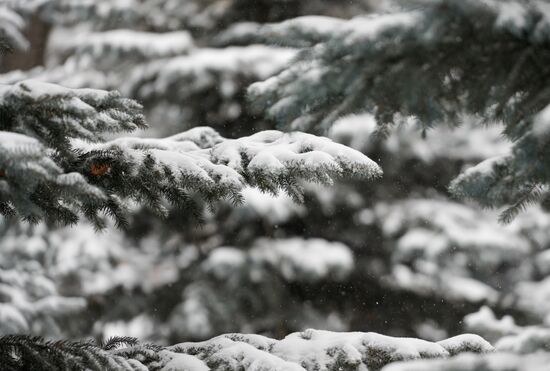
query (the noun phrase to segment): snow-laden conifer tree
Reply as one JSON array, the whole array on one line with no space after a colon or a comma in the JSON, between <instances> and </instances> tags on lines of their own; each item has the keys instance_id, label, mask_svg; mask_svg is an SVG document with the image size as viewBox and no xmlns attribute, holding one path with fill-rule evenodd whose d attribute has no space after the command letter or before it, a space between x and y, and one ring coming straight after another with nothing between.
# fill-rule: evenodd
<instances>
[{"instance_id":1,"label":"snow-laden conifer tree","mask_svg":"<svg viewBox=\"0 0 550 371\"><path fill-rule=\"evenodd\" d=\"M409 118L383 142L373 134L377 125L371 115L347 116L373 107L362 103L335 111L333 107L349 97L368 98L368 94L353 95L356 84L324 101L303 99L302 112L328 109L318 116L319 122L328 117L327 135L376 159L384 166L386 177L367 186L361 181L340 182L326 189L302 183L302 181L351 174L319 153L312 155L309 139L328 148L344 148L312 136L289 135L273 131L254 134L258 129L273 128L271 120L259 118L266 112L246 104L243 92L250 83L305 65L329 44L346 52L366 51L356 45L341 43L340 31L346 32L358 20L306 17L264 25L301 14L335 14L333 2L264 1L254 8L250 1L25 1L17 8L24 16L35 12L54 26L45 66L0 76L7 90L43 85L45 81L69 87L58 116L45 117L52 122L82 128L65 144L34 131L33 125L11 131L31 137L44 147L45 154L59 170L47 186L54 196L64 174L83 180L81 193L63 193L58 201L67 221L96 206L99 214L110 211L119 222L125 221L125 235L114 228L95 238L93 228L82 223L72 228L50 228L44 225L3 231L2 290L11 294L2 299L4 312L20 329L2 330L18 332L32 327L34 334L60 338L92 334L101 340L118 333L159 341L184 344L168 347L140 344L130 336L100 343L44 343L41 339L13 336L2 339L9 354L1 361L17 369L71 368L80 363L91 369L256 369L270 370L378 370L395 361L407 361L391 369L516 369L546 365L546 355L521 355L544 348L548 329L534 324L545 322L548 216L537 208L522 214L508 227L498 226L495 216L446 200L446 185L464 167L494 156L508 156L509 146L498 138L498 130L481 131L467 109L466 125L450 131L435 124L425 140L414 129ZM113 121L96 126L103 135L92 135L93 121L82 121L84 102L96 111L99 118L104 106L91 104L79 88L122 90L117 99L137 98L154 130L143 135L120 139L120 134L105 130ZM355 60L342 54L321 67L338 72L314 86L287 81L289 90L276 88L276 94L322 94L345 85L331 84L333 78L346 78L340 65ZM386 53L383 42L400 46L403 41L386 32L384 21L394 15L373 16L361 24L374 31L378 52ZM493 347L473 335L445 339L461 331L480 333L495 344L497 354L408 363L419 358L447 358L464 351L493 352ZM413 13L452 15L454 2L429 3L395 17L404 20ZM304 329L308 327L341 330L381 331L393 334L415 335L435 342L387 337L373 333L334 333ZM216 210L206 210L202 229L195 229L196 218L187 219L202 203L220 199ZM14 269L35 273L32 282L12 279ZM17 110L18 121L31 124L42 118ZM318 71L291 76L301 83L316 80ZM327 160L319 172L305 174L320 155ZM417 29L440 23L444 30L446 18L427 18ZM282 188L288 194L271 199L257 189L272 192ZM306 162L302 169L285 156L297 156ZM393 66L394 58L375 60L381 67ZM497 320L501 313L513 313L517 321ZM223 332L257 333L270 336L232 334L214 337ZM167 187L181 181L176 198ZM355 67L368 69L369 59L360 59ZM71 316L85 302L86 315ZM178 132L203 124L214 126L219 132L203 127ZM277 176L271 176L269 164L277 164ZM338 15L351 14L340 2ZM28 286L35 283L48 287L45 291ZM84 214L101 226L104 220ZM21 257L14 246L26 246ZM463 6L471 14L477 4ZM122 220L119 206L128 206ZM304 196L303 206L291 201ZM97 200L85 198L97 190ZM38 310L48 301L50 311ZM31 192L25 205L37 198ZM419 57L426 51L415 46ZM129 116L110 116L119 121ZM135 118L142 112L136 104ZM244 199L236 206L231 199Z\"/></svg>"}]
</instances>

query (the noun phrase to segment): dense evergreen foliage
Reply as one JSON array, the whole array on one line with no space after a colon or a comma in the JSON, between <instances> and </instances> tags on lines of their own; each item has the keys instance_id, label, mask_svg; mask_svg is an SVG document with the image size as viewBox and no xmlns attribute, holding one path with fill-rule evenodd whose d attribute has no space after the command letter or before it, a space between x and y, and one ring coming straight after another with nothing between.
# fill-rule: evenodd
<instances>
[{"instance_id":1,"label":"dense evergreen foliage","mask_svg":"<svg viewBox=\"0 0 550 371\"><path fill-rule=\"evenodd\" d=\"M546 1L479 1L433 0L409 2L377 1L111 0L0 0L0 36L12 62L36 51L36 42L47 41L43 56L33 68L0 74L0 274L0 364L7 369L234 370L535 370L547 368L549 331L550 215L546 212L548 175L546 66L550 9Z\"/></svg>"},{"instance_id":2,"label":"dense evergreen foliage","mask_svg":"<svg viewBox=\"0 0 550 371\"><path fill-rule=\"evenodd\" d=\"M546 136L548 93L546 87L549 19L546 1L511 2L507 1L423 1L413 9L372 18L360 17L342 24L329 19L315 20L323 25L321 33L307 28L310 22L263 26L247 35L254 41L265 42L264 33L274 32L278 39L302 38L306 44L315 44L306 52L302 53L292 65L275 77L252 85L249 90L250 100L281 123L300 130L326 130L340 116L363 111L373 112L381 132L388 132L389 126L413 118L424 130L435 125L460 125L466 115L474 115L481 124L499 123L505 126L504 133L514 144L510 155L491 159L457 178L451 186L451 191L458 196L475 200L484 206L493 207L510 206L500 217L507 223L528 204L545 199L549 175L547 169Z\"/></svg>"}]
</instances>

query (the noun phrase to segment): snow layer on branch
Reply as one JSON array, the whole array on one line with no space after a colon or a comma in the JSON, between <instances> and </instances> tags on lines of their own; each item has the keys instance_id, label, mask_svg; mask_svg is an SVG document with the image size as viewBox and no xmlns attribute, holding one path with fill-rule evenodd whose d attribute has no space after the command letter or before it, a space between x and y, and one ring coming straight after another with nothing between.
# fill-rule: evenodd
<instances>
[{"instance_id":1,"label":"snow layer on branch","mask_svg":"<svg viewBox=\"0 0 550 371\"><path fill-rule=\"evenodd\" d=\"M53 255L50 270L57 283L70 281L69 288L82 297L96 297L120 290L124 292L141 292L147 296L167 285L177 282L180 273L196 261L198 253L194 247L178 239L166 241L160 236L143 240L139 243L125 239L123 234L112 226L98 234L94 226L88 223L81 223L76 227L66 227L53 230L44 230L34 238L43 240ZM171 255L166 252L179 249ZM164 249L158 249L161 244ZM100 328L103 323L97 323Z\"/></svg>"},{"instance_id":2,"label":"snow layer on branch","mask_svg":"<svg viewBox=\"0 0 550 371\"><path fill-rule=\"evenodd\" d=\"M296 52L292 49L276 48L257 45L243 47L231 47L219 49L201 48L186 56L151 62L135 69L121 90L142 99L151 99L157 96L164 96L166 91L171 91L177 93L171 99L175 98L182 101L194 93L219 85L223 96L231 96L238 93L236 78L238 77L255 81L264 79L279 71L289 62Z\"/></svg>"},{"instance_id":3,"label":"snow layer on branch","mask_svg":"<svg viewBox=\"0 0 550 371\"><path fill-rule=\"evenodd\" d=\"M434 296L441 296L447 300L452 301L463 301L477 303L481 302L496 303L498 296L498 291L486 284L477 280L467 277L462 277L457 275L444 273L438 274L434 274L435 267L418 267L415 271L404 265L397 265L392 268L391 276L385 278L386 284L390 287L397 288L413 292L421 296L429 297Z\"/></svg>"},{"instance_id":4,"label":"snow layer on branch","mask_svg":"<svg viewBox=\"0 0 550 371\"><path fill-rule=\"evenodd\" d=\"M318 367L322 370L330 370L336 363L340 362L347 366L357 366L364 363L371 369L377 369L385 363L405 359L409 359L445 357L449 354L444 347L434 343L412 338L395 338L374 333L332 333L327 331L307 330L301 333L290 334L272 348L273 353L284 359L307 365L306 369Z\"/></svg>"},{"instance_id":5,"label":"snow layer on branch","mask_svg":"<svg viewBox=\"0 0 550 371\"><path fill-rule=\"evenodd\" d=\"M243 200L243 204L238 206L234 211L239 220L247 219L249 217L254 218L259 217L264 218L272 224L284 223L296 215L303 215L306 211L304 205L295 203L289 195L285 194L274 195L265 193L255 188L248 187L242 190Z\"/></svg>"},{"instance_id":6,"label":"snow layer on branch","mask_svg":"<svg viewBox=\"0 0 550 371\"><path fill-rule=\"evenodd\" d=\"M434 343L412 338L396 338L373 333L338 333L326 331L308 330L300 333L293 333L278 341L258 335L230 334L220 336L201 343L183 343L167 348L170 352L190 354L201 360L209 367L215 369L234 369L243 368L247 369L321 371L328 371L341 369L358 370L379 370L385 365L394 361L428 358L445 358L449 356L449 350L479 352L483 353L492 351L492 346L482 339L472 335L464 335L438 343Z\"/></svg>"},{"instance_id":7,"label":"snow layer on branch","mask_svg":"<svg viewBox=\"0 0 550 371\"><path fill-rule=\"evenodd\" d=\"M23 316L26 322L3 322L0 326L0 334L15 333L28 333L32 331L33 335L60 338L69 336L71 329L66 326L66 320L75 320L87 322L88 334L109 335L150 336L153 331L148 332L148 326L154 326L157 335L159 322L154 322L145 314L132 321L115 321L121 317L104 316L88 321L82 311L86 309L88 304L94 305L99 297L108 301L113 293L119 301L121 293L129 293L131 302L135 304L135 293L139 292L148 297L161 288L166 288L178 280L180 272L186 269L196 258L196 252L193 247L181 243L152 239L139 244L124 239L120 231L110 228L98 234L92 225L83 223L73 228L50 229L43 224L32 226L25 224L15 228L5 228L0 244L0 294L3 303L9 311L5 315ZM182 253L167 254L166 250L175 249L175 243ZM157 247L162 244L163 250Z\"/></svg>"},{"instance_id":8,"label":"snow layer on branch","mask_svg":"<svg viewBox=\"0 0 550 371\"><path fill-rule=\"evenodd\" d=\"M322 43L315 47L278 75L272 77L262 82L257 82L249 87L248 92L251 103L266 112L278 121L295 129L308 129L315 125L320 125L328 130L328 119L331 125L339 116L352 113L344 110L332 113L322 120L313 122L314 117L308 115L310 111L333 105L328 103L334 90L339 90L338 94L344 94L344 100L354 100L350 95L358 92L352 90L356 87L360 80L354 79L355 83L343 80L350 77L346 71L339 72L340 76L335 75L334 67L325 63L323 54L336 52L341 55L354 50L354 44L371 45L373 41L391 31L406 29L410 32L421 18L419 14L412 12L385 15L374 17L359 17L346 22L342 25L334 21L335 29L326 46ZM337 38L340 50L336 51L330 48ZM357 54L364 50L364 47L352 52ZM334 82L329 86L324 85L328 81ZM332 59L337 55L330 55Z\"/></svg>"},{"instance_id":9,"label":"snow layer on branch","mask_svg":"<svg viewBox=\"0 0 550 371\"><path fill-rule=\"evenodd\" d=\"M52 84L30 80L26 80L14 85L0 85L0 124L1 136L0 150L4 155L0 160L1 178L0 201L2 215L16 215L30 221L46 219L64 223L74 223L78 218L77 214L85 208L88 216L94 215L108 203L106 194L98 187L91 185L79 170L66 164L77 161L69 145L70 140L76 138L85 138L91 141L102 140L101 134L137 129L145 126L144 117L141 111L141 106L134 101L123 98L117 93L91 89L71 89ZM61 164L70 168L62 168Z\"/></svg>"},{"instance_id":10,"label":"snow layer on branch","mask_svg":"<svg viewBox=\"0 0 550 371\"><path fill-rule=\"evenodd\" d=\"M36 335L60 336L65 333L61 321L65 318L78 313L85 308L86 300L80 297L72 297L60 294L58 286L45 261L47 254L47 245L45 241L37 236L28 236L23 227L18 231L12 230L4 233L0 242L0 295L2 299L0 306L0 335L28 333L32 331ZM6 229L5 221L0 219L0 227L2 231Z\"/></svg>"},{"instance_id":11,"label":"snow layer on branch","mask_svg":"<svg viewBox=\"0 0 550 371\"><path fill-rule=\"evenodd\" d=\"M259 239L252 242L250 248L218 247L212 249L201 263L194 264L200 269L194 274L194 280L183 289L181 302L172 310L168 325L173 333L182 338L203 339L225 332L252 332L283 324L289 331L295 331L305 327L322 326L326 329L337 330L346 330L345 320L333 311L328 311L311 304L288 299L294 295L290 287L298 286L317 287L328 282L344 282L350 275L355 267L353 255L350 248L340 243L317 239L286 238L288 239ZM270 292L269 297L261 296L261 292ZM284 301L288 303L282 309L279 304Z\"/></svg>"},{"instance_id":12,"label":"snow layer on branch","mask_svg":"<svg viewBox=\"0 0 550 371\"><path fill-rule=\"evenodd\" d=\"M380 226L384 235L391 241L391 258L394 265L391 274L384 279L385 283L391 286L415 292L421 295L436 295L452 301L486 302L493 303L499 298L497 290L515 284L518 277L522 275L521 270L517 269L523 260L527 259L531 253L531 241L529 231L524 234L520 225L505 227L498 224L493 213L485 213L462 205L447 201L416 199L389 204L379 203L375 209L374 214L380 221ZM496 276L494 272L504 266L509 267L511 271L516 267L515 274Z\"/></svg>"},{"instance_id":13,"label":"snow layer on branch","mask_svg":"<svg viewBox=\"0 0 550 371\"><path fill-rule=\"evenodd\" d=\"M457 127L451 127L443 125L431 128L424 132L414 120L399 125L392 130L389 137L381 141L380 145L394 158L416 159L429 164L443 159L448 160L480 161L492 157L505 155L511 152L511 143L503 138L501 126L480 126L475 118L466 117L461 125ZM376 135L377 126L374 115L367 113L342 117L331 126L328 136L337 142L347 145L364 153L369 153L381 139Z\"/></svg>"},{"instance_id":14,"label":"snow layer on branch","mask_svg":"<svg viewBox=\"0 0 550 371\"><path fill-rule=\"evenodd\" d=\"M45 82L58 84L72 89L87 88L102 89L106 90L111 89L118 83L112 79L113 75L98 71L96 69L84 68L74 59L69 59L65 64L47 68L42 66L38 66L26 71L14 70L0 75L0 84L14 84L29 79Z\"/></svg>"},{"instance_id":15,"label":"snow layer on branch","mask_svg":"<svg viewBox=\"0 0 550 371\"><path fill-rule=\"evenodd\" d=\"M201 147L184 134L162 139L120 138L109 142L96 144L75 140L72 144L74 149L87 158L91 162L124 163L126 170L124 176L128 182L132 179L139 183L144 174L153 175L160 189L164 185L169 190L178 189L184 192L197 192L207 198L239 197L237 193L247 185L251 185L265 191L276 193L280 189L299 199L302 191L296 183L298 179L331 184L333 177L350 176L374 178L382 174L377 164L361 153L327 139L303 133L284 133L276 131L266 131L238 139L226 139L219 136L209 128L195 128L193 134L200 130L209 138L215 138L210 148Z\"/></svg>"},{"instance_id":16,"label":"snow layer on branch","mask_svg":"<svg viewBox=\"0 0 550 371\"><path fill-rule=\"evenodd\" d=\"M550 341L550 328L535 327L531 327L525 329L517 334L508 335L500 339L495 346L498 351L521 354L527 354L534 353L538 351L548 351L548 345Z\"/></svg>"},{"instance_id":17,"label":"snow layer on branch","mask_svg":"<svg viewBox=\"0 0 550 371\"><path fill-rule=\"evenodd\" d=\"M0 104L6 104L11 99L19 98L22 99L29 99L37 101L52 98L66 98L75 97L81 100L80 107L84 105L86 111L90 109L83 101L89 101L97 103L102 102L108 98L108 92L102 90L86 89L74 89L66 88L56 84L47 83L37 81L29 80L18 83L12 86L8 85L4 85L0 86Z\"/></svg>"},{"instance_id":18,"label":"snow layer on branch","mask_svg":"<svg viewBox=\"0 0 550 371\"><path fill-rule=\"evenodd\" d=\"M25 135L6 131L0 131L0 145L4 150L9 151L16 151L18 150L28 152L29 154L33 153L40 156L45 154L44 149L38 140Z\"/></svg>"},{"instance_id":19,"label":"snow layer on branch","mask_svg":"<svg viewBox=\"0 0 550 371\"><path fill-rule=\"evenodd\" d=\"M302 16L278 23L274 23L262 24L250 22L237 23L217 36L214 40L214 44L223 46L232 45L269 44L273 45L295 47L302 47L311 46L319 42L324 41L332 36L335 30L344 25L346 21L341 19L323 16Z\"/></svg>"},{"instance_id":20,"label":"snow layer on branch","mask_svg":"<svg viewBox=\"0 0 550 371\"><path fill-rule=\"evenodd\" d=\"M425 341L419 339L390 337L374 333L340 333L325 331L307 330L300 333L292 333L280 341L257 335L239 334L235 333L222 335L203 342L187 342L168 347L161 347L140 343L135 339L116 339L104 345L62 342L56 345L64 357L69 357L76 363L83 364L90 359L113 370L158 370L171 371L230 370L269 371L335 371L339 370L360 371L379 371L387 364L398 361L438 358L446 358L450 355L443 345L460 344L456 349L481 353L491 352L492 348L485 340L472 335L464 335L446 340L442 344ZM48 362L57 355L44 351L47 346L42 339L13 337L1 339L12 346L16 355L22 346L37 350L34 356ZM483 355L468 354L481 360ZM81 349L86 349L86 358L82 356Z\"/></svg>"},{"instance_id":21,"label":"snow layer on branch","mask_svg":"<svg viewBox=\"0 0 550 371\"><path fill-rule=\"evenodd\" d=\"M148 59L169 57L184 54L194 48L194 43L190 34L186 31L163 33L154 33L138 31L126 29L119 29L103 32L83 32L70 40L55 46L55 52L67 55L75 55L81 58L88 56L97 61L108 58L118 61L128 58Z\"/></svg>"},{"instance_id":22,"label":"snow layer on branch","mask_svg":"<svg viewBox=\"0 0 550 371\"><path fill-rule=\"evenodd\" d=\"M179 371L183 370L200 371L210 371L211 369L202 361L190 355L184 354L180 354L172 352L165 351L161 351L159 355L164 362L168 359L170 360L163 366L162 371Z\"/></svg>"},{"instance_id":23,"label":"snow layer on branch","mask_svg":"<svg viewBox=\"0 0 550 371\"><path fill-rule=\"evenodd\" d=\"M510 200L509 192L512 188L510 182L503 181L503 179L509 178L509 168L510 164L513 160L510 155L494 156L476 165L469 168L453 180L449 188L452 193L458 197L474 200L485 206L498 206L506 205Z\"/></svg>"},{"instance_id":24,"label":"snow layer on branch","mask_svg":"<svg viewBox=\"0 0 550 371\"><path fill-rule=\"evenodd\" d=\"M436 342L448 351L450 355L455 355L463 352L484 353L488 353L494 350L493 346L481 337L475 334L461 334L448 339Z\"/></svg>"},{"instance_id":25,"label":"snow layer on branch","mask_svg":"<svg viewBox=\"0 0 550 371\"><path fill-rule=\"evenodd\" d=\"M531 281L531 280L519 282L514 289L514 294L516 302L515 305L519 308L529 313L550 324L550 317L548 314L550 310L550 277L546 276L541 281Z\"/></svg>"},{"instance_id":26,"label":"snow layer on branch","mask_svg":"<svg viewBox=\"0 0 550 371\"><path fill-rule=\"evenodd\" d=\"M480 334L489 341L493 342L507 335L513 335L518 334L525 329L517 325L512 317L508 315L503 316L501 319L497 319L493 311L488 306L482 306L478 312L468 314L464 319L464 323L467 330Z\"/></svg>"},{"instance_id":27,"label":"snow layer on branch","mask_svg":"<svg viewBox=\"0 0 550 371\"><path fill-rule=\"evenodd\" d=\"M284 278L289 282L296 281L312 281L329 278L332 280L338 280L342 279L350 273L354 266L354 261L352 253L348 247L340 243L334 242L330 242L320 239L314 239L304 240L296 238L295 239L279 240L272 241L267 239L258 241L258 246L250 251L251 260L256 262L270 265L279 270Z\"/></svg>"},{"instance_id":28,"label":"snow layer on branch","mask_svg":"<svg viewBox=\"0 0 550 371\"><path fill-rule=\"evenodd\" d=\"M92 89L72 89L49 83L32 80L26 80L13 85L0 85L0 108L4 113L3 129L30 135L36 137L48 145L64 151L69 137L84 138L91 140L98 140L103 132L110 132L129 131L146 126L141 111L141 106L135 101L121 97L118 93Z\"/></svg>"},{"instance_id":29,"label":"snow layer on branch","mask_svg":"<svg viewBox=\"0 0 550 371\"><path fill-rule=\"evenodd\" d=\"M534 117L533 126L533 133L537 136L542 137L543 140L547 140L547 139L550 134L550 105L548 105Z\"/></svg>"},{"instance_id":30,"label":"snow layer on branch","mask_svg":"<svg viewBox=\"0 0 550 371\"><path fill-rule=\"evenodd\" d=\"M376 212L382 220L382 229L386 235L401 235L398 245L398 254L405 256L417 249L425 250L426 256L434 256L444 253L450 249L454 250L463 248L476 250L480 252L488 252L486 264L494 260L508 259L513 260L529 252L529 246L527 242L515 234L512 228L508 228L501 226L491 218L492 214L484 212L453 202L441 200L415 199L389 205L380 203L377 207ZM423 239L425 233L433 233L436 235ZM424 245L428 241L433 241L434 246ZM434 236L439 236L445 240L438 241ZM413 234L410 238L403 231ZM437 247L442 241L444 246ZM495 254L489 253L490 249Z\"/></svg>"},{"instance_id":31,"label":"snow layer on branch","mask_svg":"<svg viewBox=\"0 0 550 371\"><path fill-rule=\"evenodd\" d=\"M354 259L351 250L346 246L340 243L330 242L320 239L309 239L294 238L278 240L262 239L255 242L252 248L247 252L234 248L216 248L203 263L203 269L219 279L229 279L233 275L237 276L244 270L249 270L253 279L257 280L269 274L271 270L275 270L288 282L313 282L325 279L340 280L346 277L352 270L354 266Z\"/></svg>"},{"instance_id":32,"label":"snow layer on branch","mask_svg":"<svg viewBox=\"0 0 550 371\"><path fill-rule=\"evenodd\" d=\"M114 2L110 0L26 0L22 1L15 1L14 5L19 11L38 15L47 22L59 25L95 20L92 24L95 28L115 28L121 25L135 25L138 20L138 15L136 11L140 6L142 2L141 0L119 0Z\"/></svg>"}]
</instances>

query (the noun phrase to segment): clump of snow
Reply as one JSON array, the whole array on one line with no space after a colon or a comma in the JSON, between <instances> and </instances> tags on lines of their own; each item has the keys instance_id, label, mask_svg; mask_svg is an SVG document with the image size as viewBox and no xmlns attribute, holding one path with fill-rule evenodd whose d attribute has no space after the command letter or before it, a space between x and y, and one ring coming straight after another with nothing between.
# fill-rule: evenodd
<instances>
[{"instance_id":1,"label":"clump of snow","mask_svg":"<svg viewBox=\"0 0 550 371\"><path fill-rule=\"evenodd\" d=\"M388 242L388 252L391 256L392 266L390 274L383 278L384 284L394 288L401 288L425 296L434 295L454 301L467 301L477 303L495 303L500 298L502 289L510 290L521 280L530 277L530 269L525 266L533 253L533 240L541 241L542 247L546 240L545 236L532 232L533 224L529 221L536 219L538 224L545 225L549 218L535 209L518 218L515 223L507 226L498 223L494 212L488 212L444 200L408 199L391 203L378 203L373 210L368 209L370 225L378 225Z\"/></svg>"},{"instance_id":2,"label":"clump of snow","mask_svg":"<svg viewBox=\"0 0 550 371\"><path fill-rule=\"evenodd\" d=\"M89 89L72 89L63 87L59 85L35 80L25 80L13 85L6 85L0 86L0 104L6 104L10 98L16 97L20 97L36 101L38 101L54 97L64 97L73 99L73 103L77 103L82 107L89 107L83 102L74 100L74 98L84 99L98 102L104 100L108 97L109 93L103 90Z\"/></svg>"},{"instance_id":3,"label":"clump of snow","mask_svg":"<svg viewBox=\"0 0 550 371\"><path fill-rule=\"evenodd\" d=\"M237 139L225 139L218 136L215 142L208 141L198 146L193 139L198 134L196 128L190 137L183 134L161 139L141 138L120 138L104 143L91 143L81 140L73 140L71 144L74 149L93 158L94 153L99 153L103 158L108 153L112 153L119 161L121 156L130 166L129 176L137 176L147 161L152 160L159 175L168 170L178 183L186 189L205 193L208 187L217 187L224 191L232 193L239 191L249 184L253 185L262 190L274 193L281 188L296 197L300 196L300 188L290 184L283 188L288 178L301 179L329 184L333 178L345 175L373 178L380 175L381 171L376 163L361 153L325 138L303 133L283 133L275 130L260 132L250 136ZM208 132L205 137L212 138L211 129L200 128ZM171 176L166 179L173 186L175 181ZM209 148L205 147L211 143L215 144ZM279 181L283 177L285 182Z\"/></svg>"},{"instance_id":4,"label":"clump of snow","mask_svg":"<svg viewBox=\"0 0 550 371\"><path fill-rule=\"evenodd\" d=\"M354 259L351 250L342 243L325 241L321 239L311 239L292 238L279 240L263 239L258 239L248 251L244 251L234 248L223 247L213 250L203 264L204 269L220 279L228 279L232 275L241 274L246 268L255 279L267 274L266 267L277 270L288 282L299 281L313 282L324 279L339 280L347 276L352 270L354 266Z\"/></svg>"},{"instance_id":5,"label":"clump of snow","mask_svg":"<svg viewBox=\"0 0 550 371\"><path fill-rule=\"evenodd\" d=\"M36 155L43 155L44 148L38 140L29 136L17 133L4 131L0 131L0 145L3 149L8 151L23 150L22 146L26 152L29 151L36 153Z\"/></svg>"},{"instance_id":6,"label":"clump of snow","mask_svg":"<svg viewBox=\"0 0 550 371\"><path fill-rule=\"evenodd\" d=\"M528 23L528 9L522 4L515 2L493 2L490 4L494 6L497 4L498 8L494 9L498 12L495 26L504 28L519 36L525 31Z\"/></svg>"},{"instance_id":7,"label":"clump of snow","mask_svg":"<svg viewBox=\"0 0 550 371\"><path fill-rule=\"evenodd\" d=\"M504 316L500 319L497 319L493 311L487 306L482 306L478 312L468 314L464 319L465 328L469 331L473 331L484 336L486 338L491 341L495 341L506 335L518 334L522 329L521 327L517 326L513 318L508 315Z\"/></svg>"},{"instance_id":8,"label":"clump of snow","mask_svg":"<svg viewBox=\"0 0 550 371\"><path fill-rule=\"evenodd\" d=\"M415 27L423 22L422 12L409 11L399 13L377 14L370 16L359 16L347 22L338 30L339 34L343 36L344 47L352 47L359 43L367 43L375 41L380 35L392 29L407 29L413 32Z\"/></svg>"},{"instance_id":9,"label":"clump of snow","mask_svg":"<svg viewBox=\"0 0 550 371\"><path fill-rule=\"evenodd\" d=\"M418 271L413 270L405 265L397 265L392 268L391 275L384 277L382 282L390 287L398 288L408 290L427 297L437 295L452 301L485 302L494 303L498 298L498 291L486 284L468 277L463 277L443 272L438 274L436 266L428 266L431 270L423 270L420 264Z\"/></svg>"},{"instance_id":10,"label":"clump of snow","mask_svg":"<svg viewBox=\"0 0 550 371\"><path fill-rule=\"evenodd\" d=\"M441 159L452 160L478 161L497 156L508 154L511 148L511 143L503 138L501 128L497 126L486 127L477 123L474 119L469 118L461 125L453 128L443 125L431 128L425 132L426 138L422 137L419 125L412 120L398 126L392 130L391 135L379 144L383 149L393 157L418 159L429 164ZM374 134L377 126L373 114L363 114L346 116L335 121L329 132L329 137L336 141L368 154L371 149L375 138Z\"/></svg>"},{"instance_id":11,"label":"clump of snow","mask_svg":"<svg viewBox=\"0 0 550 371\"><path fill-rule=\"evenodd\" d=\"M167 57L183 54L188 52L194 48L194 42L189 32L184 31L161 33L154 33L124 29L118 29L102 32L87 32L81 33L67 42L62 43L63 50L58 50L57 53L75 53L78 55L89 55L94 58L98 59L107 57L112 58L113 54L118 54L125 56L132 54L149 59Z\"/></svg>"},{"instance_id":12,"label":"clump of snow","mask_svg":"<svg viewBox=\"0 0 550 371\"><path fill-rule=\"evenodd\" d=\"M533 125L533 132L537 137L541 137L542 139L546 139L550 133L550 104L537 114L535 115Z\"/></svg>"},{"instance_id":13,"label":"clump of snow","mask_svg":"<svg viewBox=\"0 0 550 371\"><path fill-rule=\"evenodd\" d=\"M263 43L297 47L303 47L310 46L327 39L333 35L335 29L342 27L346 23L342 19L324 16L315 16L309 15L294 18L278 23L273 23L261 24L250 22L244 22L233 25L215 38L215 43L219 45L231 45Z\"/></svg>"},{"instance_id":14,"label":"clump of snow","mask_svg":"<svg viewBox=\"0 0 550 371\"><path fill-rule=\"evenodd\" d=\"M545 277L539 281L532 281L528 280L519 282L514 288L514 293L516 297L516 301L515 306L542 319L547 317L550 310L550 277Z\"/></svg>"},{"instance_id":15,"label":"clump of snow","mask_svg":"<svg viewBox=\"0 0 550 371\"><path fill-rule=\"evenodd\" d=\"M194 371L210 371L211 369L202 361L190 355L166 351L162 350L159 354L161 361L159 361L165 365L159 370L164 371L181 371L185 370Z\"/></svg>"},{"instance_id":16,"label":"clump of snow","mask_svg":"<svg viewBox=\"0 0 550 371\"><path fill-rule=\"evenodd\" d=\"M222 88L222 96L233 96L238 92L236 85L237 76L244 74L251 77L255 80L262 80L274 74L284 67L297 52L291 49L266 47L266 46L255 45L246 47L232 47L220 49L201 48L188 55L181 56L164 60L159 60L137 67L121 89L124 92L136 95L143 99L151 98L157 95L164 95L167 90L175 90L182 100L194 92L204 90L215 85ZM216 76L220 77L219 81Z\"/></svg>"},{"instance_id":17,"label":"clump of snow","mask_svg":"<svg viewBox=\"0 0 550 371\"><path fill-rule=\"evenodd\" d=\"M250 251L250 258L257 264L268 264L280 271L284 278L291 282L297 280L315 281L325 278L336 280L342 279L350 273L354 266L354 259L350 249L342 243L334 242L330 242L320 239L312 239L304 240L300 238L277 240L262 239L258 241L256 247Z\"/></svg>"},{"instance_id":18,"label":"clump of snow","mask_svg":"<svg viewBox=\"0 0 550 371\"><path fill-rule=\"evenodd\" d=\"M240 271L247 262L247 254L244 252L236 248L224 247L219 247L210 253L207 259L203 263L203 269L208 272L212 273L216 277L220 279L225 279L234 274Z\"/></svg>"},{"instance_id":19,"label":"clump of snow","mask_svg":"<svg viewBox=\"0 0 550 371\"><path fill-rule=\"evenodd\" d=\"M195 343L181 343L168 348L168 351L183 354L190 354L204 362L208 367L216 369L245 369L313 371L326 371L342 369L359 370L379 370L389 363L399 361L438 358L447 358L450 354L446 347L457 352L468 351L482 353L492 351L492 347L482 339L474 335L465 335L449 339L438 344L418 339L393 337L372 333L349 332L340 333L315 330L307 330L302 332L290 334L281 340L274 340L258 335L234 334L221 335L207 341Z\"/></svg>"},{"instance_id":20,"label":"clump of snow","mask_svg":"<svg viewBox=\"0 0 550 371\"><path fill-rule=\"evenodd\" d=\"M472 334L463 334L444 340L438 342L438 344L445 348L451 355L455 355L459 353L466 352L484 353L488 353L494 351L494 347L484 339L478 335Z\"/></svg>"},{"instance_id":21,"label":"clump of snow","mask_svg":"<svg viewBox=\"0 0 550 371\"><path fill-rule=\"evenodd\" d=\"M273 224L277 224L285 222L295 215L303 215L305 211L304 206L294 202L291 197L286 194L273 195L268 193L263 192L253 187L248 187L242 190L243 199L243 203L241 206L237 206L237 211L250 208L259 216L268 220Z\"/></svg>"},{"instance_id":22,"label":"clump of snow","mask_svg":"<svg viewBox=\"0 0 550 371\"><path fill-rule=\"evenodd\" d=\"M332 139L339 143L345 144L355 149L360 150L366 153L370 149L372 137L376 129L376 122L373 115L369 114L361 114L357 115L347 116L334 122L330 129L328 136Z\"/></svg>"}]
</instances>

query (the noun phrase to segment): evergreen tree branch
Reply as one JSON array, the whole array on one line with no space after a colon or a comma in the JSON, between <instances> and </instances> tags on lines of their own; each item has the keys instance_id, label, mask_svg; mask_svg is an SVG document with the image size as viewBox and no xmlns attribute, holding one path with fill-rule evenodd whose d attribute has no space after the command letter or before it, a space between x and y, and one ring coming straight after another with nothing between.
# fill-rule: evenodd
<instances>
[{"instance_id":1,"label":"evergreen tree branch","mask_svg":"<svg viewBox=\"0 0 550 371\"><path fill-rule=\"evenodd\" d=\"M192 210L190 214L199 214L191 196L198 195L209 204L221 199L240 200L240 191L248 184L265 191L275 193L282 189L300 201L301 193L295 182L299 179L330 184L334 178L356 176L372 179L382 174L377 165L361 153L323 138L301 133L284 134L276 131L268 131L235 140L225 139L210 128L197 128L165 139L121 138L106 142L100 135L143 128L146 124L139 104L116 93L90 89L67 89L57 85L32 81L26 81L13 85L0 86L0 200L6 215L15 213L29 221L47 220L64 224L74 224L82 213L100 229L104 224L100 215L111 215L121 227L125 225L124 204L129 198L145 205L162 217L167 214L166 201L172 202L174 207Z\"/></svg>"}]
</instances>

